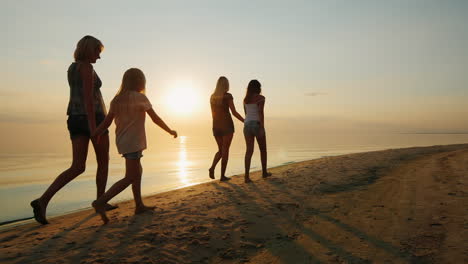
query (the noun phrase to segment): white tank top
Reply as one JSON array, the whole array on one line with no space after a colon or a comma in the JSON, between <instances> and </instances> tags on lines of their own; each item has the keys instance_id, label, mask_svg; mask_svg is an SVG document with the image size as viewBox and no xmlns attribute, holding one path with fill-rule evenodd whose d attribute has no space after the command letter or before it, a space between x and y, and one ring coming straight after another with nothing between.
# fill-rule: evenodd
<instances>
[{"instance_id":1,"label":"white tank top","mask_svg":"<svg viewBox=\"0 0 468 264\"><path fill-rule=\"evenodd\" d=\"M246 113L246 117L245 118L244 123L246 123L250 121L260 121L259 115L258 106L255 102L254 104L244 104L245 109Z\"/></svg>"}]
</instances>

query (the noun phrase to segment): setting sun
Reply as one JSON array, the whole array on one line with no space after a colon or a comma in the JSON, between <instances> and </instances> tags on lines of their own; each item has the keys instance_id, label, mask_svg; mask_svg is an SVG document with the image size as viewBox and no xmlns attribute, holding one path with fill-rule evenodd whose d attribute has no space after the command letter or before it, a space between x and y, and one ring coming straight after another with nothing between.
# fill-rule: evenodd
<instances>
[{"instance_id":1,"label":"setting sun","mask_svg":"<svg viewBox=\"0 0 468 264\"><path fill-rule=\"evenodd\" d=\"M188 115L199 110L200 104L200 97L197 90L191 82L187 81L179 81L168 91L165 97L165 104L168 109L173 113L180 115Z\"/></svg>"}]
</instances>

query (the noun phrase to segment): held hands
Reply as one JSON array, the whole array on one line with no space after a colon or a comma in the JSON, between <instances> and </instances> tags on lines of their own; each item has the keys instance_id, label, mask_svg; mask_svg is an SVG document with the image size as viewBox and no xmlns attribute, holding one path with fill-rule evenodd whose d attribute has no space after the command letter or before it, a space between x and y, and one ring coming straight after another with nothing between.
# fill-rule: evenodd
<instances>
[{"instance_id":1,"label":"held hands","mask_svg":"<svg viewBox=\"0 0 468 264\"><path fill-rule=\"evenodd\" d=\"M101 135L97 129L93 129L95 130L91 130L91 140L95 142L97 144L99 144L100 143Z\"/></svg>"},{"instance_id":2,"label":"held hands","mask_svg":"<svg viewBox=\"0 0 468 264\"><path fill-rule=\"evenodd\" d=\"M174 130L170 130L169 133L170 134L175 138L177 138L178 135L176 131Z\"/></svg>"},{"instance_id":3,"label":"held hands","mask_svg":"<svg viewBox=\"0 0 468 264\"><path fill-rule=\"evenodd\" d=\"M101 135L98 135L94 136L90 139L93 141L97 144L100 144L101 139Z\"/></svg>"}]
</instances>

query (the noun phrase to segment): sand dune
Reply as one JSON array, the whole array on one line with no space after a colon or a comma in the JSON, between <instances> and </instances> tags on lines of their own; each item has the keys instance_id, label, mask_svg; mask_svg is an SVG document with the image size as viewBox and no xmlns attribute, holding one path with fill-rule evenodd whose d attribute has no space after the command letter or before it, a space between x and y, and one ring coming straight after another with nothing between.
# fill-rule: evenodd
<instances>
[{"instance_id":1,"label":"sand dune","mask_svg":"<svg viewBox=\"0 0 468 264\"><path fill-rule=\"evenodd\" d=\"M372 263L468 263L467 203L468 167L468 144L419 148L410 148L344 155L297 163L271 169L274 175L263 181L256 172L252 176L254 183L245 185L241 176L236 176L228 183L211 182L144 198L146 203L159 206L155 212L133 216L133 201L121 203L120 208L109 213L112 222L102 227L100 219L90 210L50 219L51 225L41 226L35 223L11 228L0 232L0 263Z\"/></svg>"}]
</instances>

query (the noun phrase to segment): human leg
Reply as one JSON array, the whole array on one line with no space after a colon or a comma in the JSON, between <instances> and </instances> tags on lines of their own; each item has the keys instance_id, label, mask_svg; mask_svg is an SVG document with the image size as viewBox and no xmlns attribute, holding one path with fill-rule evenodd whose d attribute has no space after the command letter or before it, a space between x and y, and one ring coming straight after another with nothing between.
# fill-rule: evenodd
<instances>
[{"instance_id":1,"label":"human leg","mask_svg":"<svg viewBox=\"0 0 468 264\"><path fill-rule=\"evenodd\" d=\"M138 177L139 170L138 163L133 160L133 163L127 161L130 159L126 159L126 170L125 177L112 185L107 192L106 192L97 199L92 204L96 211L101 217L105 225L109 220L106 214L106 205L108 202L110 200L134 182L135 177ZM139 163L139 158L138 161Z\"/></svg>"},{"instance_id":2,"label":"human leg","mask_svg":"<svg viewBox=\"0 0 468 264\"><path fill-rule=\"evenodd\" d=\"M142 200L141 191L141 186L142 168L140 159L136 160L126 159L126 163L127 173L134 173L134 175L132 185L132 190L134 198L135 204L135 214L139 214L150 210L154 210L156 208L153 206L145 206Z\"/></svg>"},{"instance_id":3,"label":"human leg","mask_svg":"<svg viewBox=\"0 0 468 264\"><path fill-rule=\"evenodd\" d=\"M215 168L222 156L221 153L223 141L223 137L221 136L215 136L215 139L218 146L218 151L219 152L215 153L212 164L209 170L209 176L212 180L213 179L215 178L214 173Z\"/></svg>"},{"instance_id":4,"label":"human leg","mask_svg":"<svg viewBox=\"0 0 468 264\"><path fill-rule=\"evenodd\" d=\"M251 135L245 134L244 135L244 136L246 144L245 163L245 183L247 183L251 182L249 175L250 167L251 163L251 159L254 151L254 143L255 137Z\"/></svg>"},{"instance_id":5,"label":"human leg","mask_svg":"<svg viewBox=\"0 0 468 264\"><path fill-rule=\"evenodd\" d=\"M78 136L72 139L72 153L73 157L71 167L61 173L52 183L48 188L42 195L41 197L31 202L31 206L33 207L34 217L39 223L46 224L48 223L46 219L46 211L48 204L54 195L62 188L68 183L85 171L85 168L87 156L89 142L89 138L82 136Z\"/></svg>"},{"instance_id":6,"label":"human leg","mask_svg":"<svg viewBox=\"0 0 468 264\"><path fill-rule=\"evenodd\" d=\"M108 176L109 156L109 138L108 133L101 135L99 143L93 141L92 143L96 155L97 167L96 177L97 195L97 199L105 192L105 188L107 183ZM106 211L112 210L118 208L118 206L106 204Z\"/></svg>"},{"instance_id":7,"label":"human leg","mask_svg":"<svg viewBox=\"0 0 468 264\"><path fill-rule=\"evenodd\" d=\"M226 170L229 157L229 151L233 136L233 133L226 135L223 136L223 139L221 153L221 181L226 181L230 179L225 176L225 172Z\"/></svg>"},{"instance_id":8,"label":"human leg","mask_svg":"<svg viewBox=\"0 0 468 264\"><path fill-rule=\"evenodd\" d=\"M108 177L109 151L109 137L107 133L101 136L99 143L92 141L93 145L96 156L97 166L96 178L97 194L97 198L104 194L107 181Z\"/></svg>"},{"instance_id":9,"label":"human leg","mask_svg":"<svg viewBox=\"0 0 468 264\"><path fill-rule=\"evenodd\" d=\"M261 159L262 169L262 177L267 178L265 177L271 176L271 172L270 174L267 170L267 151L266 136L264 132L264 131L257 136L256 135L257 142L259 146Z\"/></svg>"}]
</instances>

